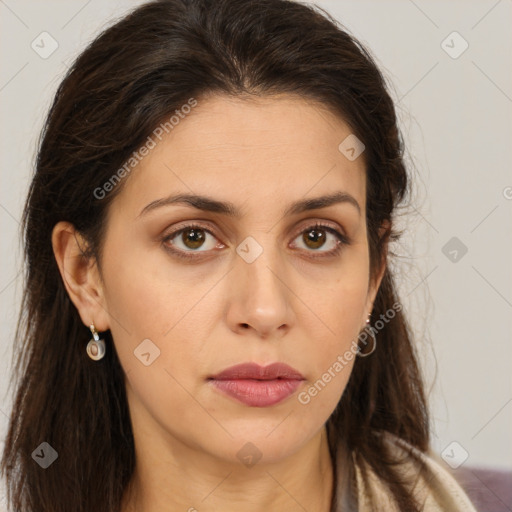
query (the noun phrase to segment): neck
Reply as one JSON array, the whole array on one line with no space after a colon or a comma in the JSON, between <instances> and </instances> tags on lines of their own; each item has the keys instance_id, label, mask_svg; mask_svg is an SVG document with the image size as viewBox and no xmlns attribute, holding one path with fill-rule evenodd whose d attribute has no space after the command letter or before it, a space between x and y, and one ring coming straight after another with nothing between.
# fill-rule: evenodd
<instances>
[{"instance_id":1,"label":"neck","mask_svg":"<svg viewBox=\"0 0 512 512\"><path fill-rule=\"evenodd\" d=\"M310 440L291 456L286 459L267 464L257 464L249 468L237 463L216 459L209 454L186 445L168 434L149 435L137 423L133 422L136 458L135 471L123 497L121 512L212 512L218 510L236 510L240 512L258 512L262 510L270 512L295 512L299 510L314 510L320 512L330 512L334 481L334 470L328 446L327 433L325 426Z\"/></svg>"}]
</instances>

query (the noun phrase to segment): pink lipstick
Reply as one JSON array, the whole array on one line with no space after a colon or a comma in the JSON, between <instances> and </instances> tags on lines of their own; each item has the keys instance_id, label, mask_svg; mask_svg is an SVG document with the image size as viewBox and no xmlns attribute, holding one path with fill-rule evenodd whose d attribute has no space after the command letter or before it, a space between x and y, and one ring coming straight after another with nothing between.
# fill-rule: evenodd
<instances>
[{"instance_id":1,"label":"pink lipstick","mask_svg":"<svg viewBox=\"0 0 512 512\"><path fill-rule=\"evenodd\" d=\"M246 405L254 407L266 407L279 403L295 392L305 378L297 370L283 363L274 363L264 367L254 363L243 363L226 369L218 374L212 376L208 379L216 389Z\"/></svg>"}]
</instances>

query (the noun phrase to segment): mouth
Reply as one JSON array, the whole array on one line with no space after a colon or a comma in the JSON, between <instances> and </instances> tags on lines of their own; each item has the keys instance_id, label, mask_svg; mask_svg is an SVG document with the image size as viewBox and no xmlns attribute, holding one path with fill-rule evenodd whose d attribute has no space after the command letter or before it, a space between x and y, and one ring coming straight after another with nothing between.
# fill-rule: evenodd
<instances>
[{"instance_id":1,"label":"mouth","mask_svg":"<svg viewBox=\"0 0 512 512\"><path fill-rule=\"evenodd\" d=\"M228 396L246 405L254 407L267 407L281 402L294 393L305 379L297 370L283 363L275 363L263 367L255 363L244 363L229 368L215 375L209 377L208 380L215 389Z\"/></svg>"},{"instance_id":2,"label":"mouth","mask_svg":"<svg viewBox=\"0 0 512 512\"><path fill-rule=\"evenodd\" d=\"M215 375L209 377L210 379L221 380L247 379L262 380L274 380L278 379L299 380L304 380L303 376L299 371L284 363L278 362L265 366L261 366L255 363L249 362L236 365L228 368Z\"/></svg>"}]
</instances>

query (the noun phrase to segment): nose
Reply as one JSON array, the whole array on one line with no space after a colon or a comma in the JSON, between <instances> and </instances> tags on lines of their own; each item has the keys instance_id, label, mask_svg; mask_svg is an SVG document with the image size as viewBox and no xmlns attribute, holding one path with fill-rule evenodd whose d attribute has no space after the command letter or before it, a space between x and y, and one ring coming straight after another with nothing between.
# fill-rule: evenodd
<instances>
[{"instance_id":1,"label":"nose","mask_svg":"<svg viewBox=\"0 0 512 512\"><path fill-rule=\"evenodd\" d=\"M229 294L227 314L227 322L231 329L238 334L251 331L263 339L272 338L280 338L291 328L293 317L290 301L293 294L286 282L286 273L284 269L278 252L265 249L255 260L250 263L243 258L237 255L234 263L235 267L230 274Z\"/></svg>"}]
</instances>

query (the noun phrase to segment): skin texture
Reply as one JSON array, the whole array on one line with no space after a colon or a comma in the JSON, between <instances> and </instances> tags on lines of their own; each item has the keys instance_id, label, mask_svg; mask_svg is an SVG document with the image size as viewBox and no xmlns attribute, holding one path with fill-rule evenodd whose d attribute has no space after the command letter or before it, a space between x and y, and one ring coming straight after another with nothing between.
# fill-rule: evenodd
<instances>
[{"instance_id":1,"label":"skin texture","mask_svg":"<svg viewBox=\"0 0 512 512\"><path fill-rule=\"evenodd\" d=\"M351 162L337 148L351 132L347 124L320 105L291 95L250 99L216 96L200 99L197 106L134 169L110 207L100 265L79 258L79 245L85 243L67 222L56 224L52 239L55 255L69 294L86 327L93 322L100 333L110 328L126 377L127 392L134 433L137 463L129 491L125 495L123 509L150 512L186 510L291 511L301 507L313 511L328 511L333 485L332 465L328 450L325 424L340 399L357 358L352 359L306 406L298 401L297 394L310 386L348 349L366 323L383 273L383 267L375 282L369 284L369 260L365 211L365 154ZM266 365L280 360L299 370L305 378L297 393L271 407L249 407L217 391L206 378L232 365L250 361ZM232 203L241 210L240 218L198 210L182 204L165 205L140 214L146 205L175 193L201 194ZM342 190L357 199L361 212L347 202L283 217L283 210L293 201L330 194ZM351 241L336 255L316 258L336 247L336 236L322 229L324 244L303 239L318 221L336 229ZM198 223L206 230L203 245L183 241L181 234L163 241L166 235L191 223ZM161 354L147 367L133 353L144 339L150 339ZM235 250L250 235L264 251L250 264ZM249 468L236 455L249 441L255 445L262 458ZM167 247L192 253L195 259L174 257Z\"/></svg>"}]
</instances>

